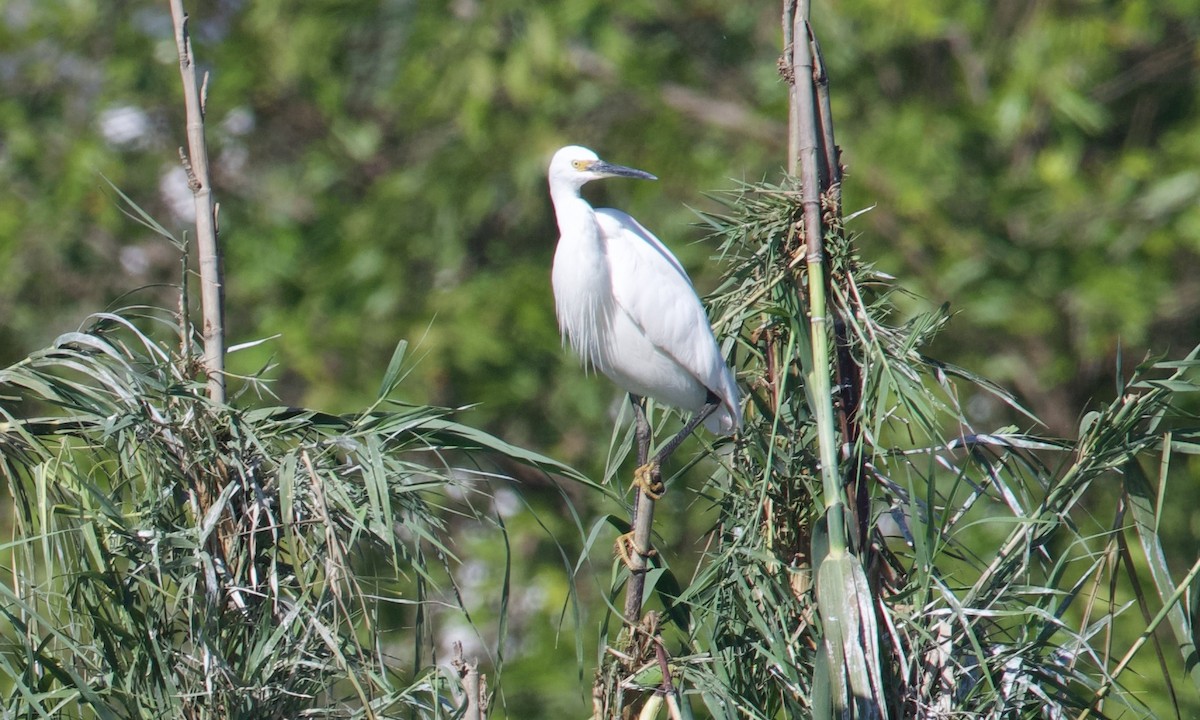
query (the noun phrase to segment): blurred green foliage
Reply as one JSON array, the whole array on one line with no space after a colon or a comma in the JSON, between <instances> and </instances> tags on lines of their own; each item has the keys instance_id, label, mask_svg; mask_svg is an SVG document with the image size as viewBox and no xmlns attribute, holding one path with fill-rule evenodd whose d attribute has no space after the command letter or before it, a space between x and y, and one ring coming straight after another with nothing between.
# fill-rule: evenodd
<instances>
[{"instance_id":1,"label":"blurred green foliage","mask_svg":"<svg viewBox=\"0 0 1200 720\"><path fill-rule=\"evenodd\" d=\"M458 2L225 0L190 8L198 58L212 74L208 115L227 266L233 342L282 333L284 339L233 359L246 372L279 355L281 397L339 410L360 405L398 337L416 342L419 401L480 404L477 416L516 439L558 449L577 462L596 456L588 439L607 423L614 394L602 383L581 382L574 360L557 350L547 277L556 231L544 190L543 165L552 149L575 141L661 176L658 185L615 184L596 190L597 197L632 211L676 247L704 290L715 277L688 206L708 206L701 193L776 174L783 163L784 91L776 73L778 8L727 3ZM1117 347L1166 351L1194 338L1200 293L1200 130L1196 105L1200 2L953 4L931 0L901 5L860 0L815 7L848 167L847 208L874 207L858 222L865 253L931 302L949 301L972 321L951 326L940 349L946 357L1014 386L1056 433L1069 433L1087 400L1111 385ZM174 155L183 135L175 55L165 4L147 0L110 3L7 0L0 15L0 252L10 280L0 288L0 339L9 361L131 288L173 280L178 271L171 252L120 216L101 175L182 228L188 203Z\"/></svg>"},{"instance_id":2,"label":"blurred green foliage","mask_svg":"<svg viewBox=\"0 0 1200 720\"><path fill-rule=\"evenodd\" d=\"M462 419L599 474L619 396L603 379L588 378L558 342L548 271L557 233L544 184L544 164L557 146L577 142L661 177L660 183L612 183L587 190L591 200L628 210L665 239L706 291L718 275L692 209L711 206L702 193L777 175L785 160L786 91L776 72L779 8L773 3L694 2L318 0L215 0L189 4L197 58L209 71L208 130L225 255L231 343L282 334L281 338L231 356L234 373L277 363L275 390L284 401L336 411L361 408L372 396L398 338L409 338L416 361L402 390L414 403L479 404ZM955 3L944 0L814 2L848 174L846 209L873 208L854 222L863 255L917 293L919 304L948 302L965 316L940 337L935 354L1014 388L1055 434L1072 434L1089 399L1110 394L1121 346L1128 365L1147 351L1184 351L1200 336L1200 111L1200 0ZM121 214L106 177L171 227L187 227L189 200L175 149L185 141L177 62L165 1L3 0L0 8L0 363L11 363L132 289L137 302L172 303L179 265L171 247ZM579 669L561 660L573 641L545 624L529 623L524 662L532 678L554 671L554 685L573 684ZM557 619L566 592L556 549L529 546L527 557L551 558L519 579L531 587L546 583L539 610ZM587 699L568 688L563 697L511 699L519 717L548 702L557 714ZM981 399L967 408L985 426L1005 412ZM671 527L663 545L695 552L690 538ZM514 543L532 543L533 528L513 529Z\"/></svg>"},{"instance_id":3,"label":"blurred green foliage","mask_svg":"<svg viewBox=\"0 0 1200 720\"><path fill-rule=\"evenodd\" d=\"M901 269L907 285L935 301L948 300L970 320L952 326L939 350L943 355L1014 386L1056 433L1072 434L1084 403L1111 387L1118 343L1128 349L1125 370L1147 350L1182 352L1197 335L1199 204L1200 118L1196 105L1200 4L1136 2L1114 3L1014 3L968 5L925 2L893 6L870 2L842 4L825 16L824 44L834 76L839 128L850 162L850 204L875 205L865 243L885 267Z\"/></svg>"},{"instance_id":4,"label":"blurred green foliage","mask_svg":"<svg viewBox=\"0 0 1200 720\"><path fill-rule=\"evenodd\" d=\"M234 368L250 372L278 352L282 398L337 410L360 406L399 337L413 339L420 401L481 404L475 414L516 441L566 449L571 460L596 456L588 438L605 425L613 391L602 383L581 382L576 362L560 350L549 291L548 270L557 234L544 185L544 165L551 151L568 142L588 143L616 159L648 166L667 180L655 186L614 185L606 191L672 240L690 266L700 271L710 249L677 242L695 236L687 203L703 202L697 191L725 186L729 176L760 176L779 162L777 145L704 120L702 109L681 112L664 105L664 88L731 105L761 124L784 108L774 67L773 9L724 8L719 2L678 11L643 2L614 10L601 3L289 2L211 3L191 8L196 56L211 73L208 116L226 262L232 342L282 333L283 340L233 358ZM8 312L9 359L77 322L84 311L147 281L169 281L178 270L170 254L119 215L104 189L101 172L141 204L171 218L171 201L188 206L174 158L183 127L168 17L160 3L136 2L88 10L14 1L6 13L5 57L15 67L2 102L8 129L0 169L24 190L9 196L1 245L28 269L2 296ZM81 77L47 71L38 84L26 70L46 64L84 68ZM121 138L122 122L136 126Z\"/></svg>"}]
</instances>

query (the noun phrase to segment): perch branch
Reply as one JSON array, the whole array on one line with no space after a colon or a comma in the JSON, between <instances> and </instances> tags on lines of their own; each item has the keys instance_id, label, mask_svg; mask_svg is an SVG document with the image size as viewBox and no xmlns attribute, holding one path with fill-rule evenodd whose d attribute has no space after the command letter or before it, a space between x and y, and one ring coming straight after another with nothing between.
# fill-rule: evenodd
<instances>
[{"instance_id":1,"label":"perch branch","mask_svg":"<svg viewBox=\"0 0 1200 720\"><path fill-rule=\"evenodd\" d=\"M626 624L631 627L638 624L641 614L646 575L648 568L647 556L650 546L655 501L640 486L636 491L632 512L631 522L633 535L632 550L629 554L629 578L627 582L623 616ZM651 439L649 423L645 415L644 400L632 397L637 431L637 467L642 467L648 462Z\"/></svg>"},{"instance_id":2,"label":"perch branch","mask_svg":"<svg viewBox=\"0 0 1200 720\"><path fill-rule=\"evenodd\" d=\"M632 625L637 623L641 613L646 574L648 570L646 551L650 548L654 502L646 493L644 489L638 488L634 503L633 550L629 555L629 579L627 583L624 616L625 624Z\"/></svg>"}]
</instances>

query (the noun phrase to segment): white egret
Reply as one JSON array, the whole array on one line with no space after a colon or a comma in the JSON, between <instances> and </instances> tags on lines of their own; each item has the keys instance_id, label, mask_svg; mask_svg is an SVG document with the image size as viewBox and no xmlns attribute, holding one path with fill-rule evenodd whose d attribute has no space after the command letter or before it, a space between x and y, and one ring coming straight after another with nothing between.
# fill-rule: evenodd
<instances>
[{"instance_id":1,"label":"white egret","mask_svg":"<svg viewBox=\"0 0 1200 720\"><path fill-rule=\"evenodd\" d=\"M724 360L703 307L679 261L662 242L627 213L612 209L594 209L579 193L588 181L609 177L657 179L649 173L604 162L593 151L576 145L558 149L549 165L548 182L560 232L553 266L552 281L559 326L565 338L586 364L597 369L630 394L637 411L639 439L648 448L649 430L641 405L643 396L694 414L692 421L634 474L637 482L653 500L660 496L659 464L701 423L717 434L732 434L741 427L740 398L733 373Z\"/></svg>"}]
</instances>

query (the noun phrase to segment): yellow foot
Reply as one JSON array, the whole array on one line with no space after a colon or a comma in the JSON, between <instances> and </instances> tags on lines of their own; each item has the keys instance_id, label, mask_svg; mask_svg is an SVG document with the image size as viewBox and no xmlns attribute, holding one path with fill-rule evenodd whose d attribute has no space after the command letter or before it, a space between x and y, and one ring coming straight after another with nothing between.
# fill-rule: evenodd
<instances>
[{"instance_id":1,"label":"yellow foot","mask_svg":"<svg viewBox=\"0 0 1200 720\"><path fill-rule=\"evenodd\" d=\"M633 483L630 487L639 487L649 499L656 501L665 493L665 486L661 479L661 471L658 463L651 461L635 470Z\"/></svg>"},{"instance_id":2,"label":"yellow foot","mask_svg":"<svg viewBox=\"0 0 1200 720\"><path fill-rule=\"evenodd\" d=\"M632 568L633 564L632 560L634 553L646 559L655 556L658 552L652 548L641 549L636 546L633 532L629 532L618 537L615 543L615 554L624 562L626 566Z\"/></svg>"}]
</instances>

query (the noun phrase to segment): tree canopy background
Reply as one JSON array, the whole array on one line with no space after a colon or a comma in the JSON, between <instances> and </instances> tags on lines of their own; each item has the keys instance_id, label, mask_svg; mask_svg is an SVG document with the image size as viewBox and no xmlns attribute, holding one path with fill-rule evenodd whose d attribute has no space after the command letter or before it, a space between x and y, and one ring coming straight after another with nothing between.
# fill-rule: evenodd
<instances>
[{"instance_id":1,"label":"tree canopy background","mask_svg":"<svg viewBox=\"0 0 1200 720\"><path fill-rule=\"evenodd\" d=\"M284 401L337 411L366 405L399 338L412 341L411 379L400 388L414 402L475 406L464 416L503 437L598 474L603 467L619 394L603 379L589 378L560 346L548 283L556 232L543 171L553 149L574 142L661 177L658 183L608 183L586 194L636 215L678 253L703 292L717 275L694 208L711 207L705 193L780 174L785 154L786 89L777 72L779 9L774 3L565 1L560 3L222 0L191 7L193 40L203 69L210 70L208 121L226 267L230 341L280 338L230 357L233 372L251 373L273 362L274 390ZM872 208L852 222L862 256L915 291L914 307L949 302L960 314L938 341L937 355L1013 388L1054 434L1071 435L1090 400L1110 393L1115 375L1150 352L1183 352L1200 336L1200 116L1196 107L1200 2L1187 1L958 3L817 2L814 13L834 89L835 117L847 167L846 209ZM183 143L183 120L169 16L163 3L7 0L0 7L0 182L0 363L9 364L108 304L171 302L179 270L173 249L124 215L107 179L169 226L186 227L191 200L175 149ZM519 638L506 672L549 673L565 691L549 697L509 698L513 707L551 714L577 707L575 669L553 645L564 580L543 536L516 528L532 559L521 580L529 589L508 630ZM1195 546L1197 529L1182 508L1171 523L1181 547ZM979 397L969 408L982 424L1002 421L1005 409ZM540 518L556 523L557 501L548 493ZM688 544L683 524L667 542Z\"/></svg>"}]
</instances>

